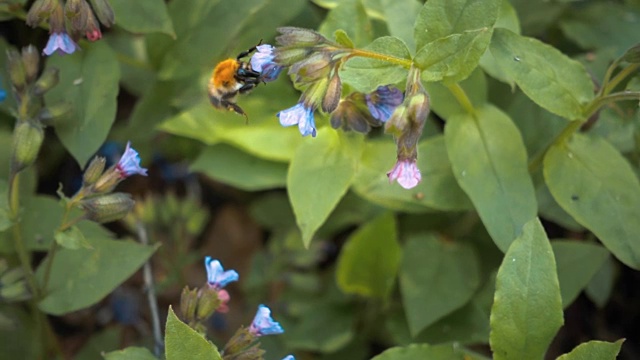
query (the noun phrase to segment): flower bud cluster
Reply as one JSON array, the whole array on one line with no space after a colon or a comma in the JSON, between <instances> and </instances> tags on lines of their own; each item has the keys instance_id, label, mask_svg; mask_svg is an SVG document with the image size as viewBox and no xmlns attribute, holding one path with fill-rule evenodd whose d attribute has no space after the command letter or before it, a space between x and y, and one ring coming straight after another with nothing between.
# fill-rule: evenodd
<instances>
[{"instance_id":1,"label":"flower bud cluster","mask_svg":"<svg viewBox=\"0 0 640 360\"><path fill-rule=\"evenodd\" d=\"M12 93L17 103L17 107L14 113L17 120L14 130L12 145L11 170L12 176L34 163L44 139L44 127L48 120L44 115L48 112L44 105L44 94L55 86L59 82L58 69L50 68L41 74L39 72L39 66L40 56L34 46L28 46L19 51L12 49L7 50L7 67Z\"/></svg>"},{"instance_id":2,"label":"flower bud cluster","mask_svg":"<svg viewBox=\"0 0 640 360\"><path fill-rule=\"evenodd\" d=\"M421 135L430 108L428 95L421 83L419 69L410 67L404 94L397 88L391 85L380 86L372 93L351 92L343 97L343 87L339 72L343 62L354 56L365 56L350 45L333 42L313 30L291 27L278 28L277 46L256 54L252 57L252 67L260 66L264 68L270 66L279 72L284 68L288 68L288 73L292 78L295 86L303 91L297 104L276 114L282 126L298 125L300 134L316 136L316 130L314 114L317 110L329 114L331 127L367 133L374 127L386 126L384 131L393 135L397 145L397 164L388 174L390 181L397 180L402 187L409 189L415 187L422 179L416 164L417 156L417 143Z\"/></svg>"},{"instance_id":3,"label":"flower bud cluster","mask_svg":"<svg viewBox=\"0 0 640 360\"><path fill-rule=\"evenodd\" d=\"M36 0L31 7L27 15L26 23L33 27L39 26L42 22L47 21L50 29L50 37L43 53L51 56L54 52L72 54L78 47L74 39L78 40L79 34L83 34L88 40L93 41L99 40L102 36L99 23L108 28L114 24L114 12L107 0Z\"/></svg>"}]
</instances>

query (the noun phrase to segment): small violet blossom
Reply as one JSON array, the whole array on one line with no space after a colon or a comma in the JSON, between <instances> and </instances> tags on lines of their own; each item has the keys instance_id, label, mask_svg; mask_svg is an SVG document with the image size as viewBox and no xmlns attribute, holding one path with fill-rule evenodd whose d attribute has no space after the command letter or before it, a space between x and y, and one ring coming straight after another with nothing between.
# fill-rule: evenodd
<instances>
[{"instance_id":1,"label":"small violet blossom","mask_svg":"<svg viewBox=\"0 0 640 360\"><path fill-rule=\"evenodd\" d=\"M266 44L256 46L257 52L252 57L250 61L251 67L253 70L261 73L261 80L265 82L270 82L276 80L284 67L278 65L274 62L275 56L273 52L275 48L272 45Z\"/></svg>"},{"instance_id":2,"label":"small violet blossom","mask_svg":"<svg viewBox=\"0 0 640 360\"><path fill-rule=\"evenodd\" d=\"M119 173L121 178L125 178L135 174L146 176L147 174L147 169L140 167L140 159L139 155L137 151L130 147L130 142L128 142L125 149L124 153L118 162L115 167L116 171Z\"/></svg>"},{"instance_id":3,"label":"small violet blossom","mask_svg":"<svg viewBox=\"0 0 640 360\"><path fill-rule=\"evenodd\" d=\"M228 283L233 282L238 280L239 276L237 272L233 270L224 271L223 267L219 260L214 260L209 256L205 256L205 266L207 274L207 279L209 286L219 290L225 287Z\"/></svg>"},{"instance_id":4,"label":"small violet blossom","mask_svg":"<svg viewBox=\"0 0 640 360\"><path fill-rule=\"evenodd\" d=\"M401 91L395 87L385 86L379 86L375 91L365 96L367 106L373 118L383 122L383 123L387 121L396 108L398 106L404 101L404 97Z\"/></svg>"},{"instance_id":5,"label":"small violet blossom","mask_svg":"<svg viewBox=\"0 0 640 360\"><path fill-rule=\"evenodd\" d=\"M284 333L283 329L278 322L274 321L271 317L271 311L267 306L260 304L258 310L249 329L249 332L256 336L271 335L275 335Z\"/></svg>"},{"instance_id":6,"label":"small violet blossom","mask_svg":"<svg viewBox=\"0 0 640 360\"><path fill-rule=\"evenodd\" d=\"M218 298L221 302L219 306L216 310L218 312L223 313L227 313L229 312L229 308L228 303L230 299L230 295L229 294L226 290L222 289L217 291Z\"/></svg>"},{"instance_id":7,"label":"small violet blossom","mask_svg":"<svg viewBox=\"0 0 640 360\"><path fill-rule=\"evenodd\" d=\"M421 180L421 175L420 171L417 166L415 160L410 160L407 159L403 160L398 160L394 167L387 175L391 183L395 180L405 189L410 189L416 186Z\"/></svg>"},{"instance_id":8,"label":"small violet blossom","mask_svg":"<svg viewBox=\"0 0 640 360\"><path fill-rule=\"evenodd\" d=\"M311 135L314 137L316 136L316 131L314 119L314 109L305 107L304 103L301 102L290 108L281 111L277 113L281 125L287 127L287 126L298 125L300 133L304 136Z\"/></svg>"},{"instance_id":9,"label":"small violet blossom","mask_svg":"<svg viewBox=\"0 0 640 360\"><path fill-rule=\"evenodd\" d=\"M75 52L78 47L77 45L70 37L66 32L53 32L50 36L46 46L43 51L45 55L49 56L56 52L60 54L66 53L67 54L71 54Z\"/></svg>"}]
</instances>

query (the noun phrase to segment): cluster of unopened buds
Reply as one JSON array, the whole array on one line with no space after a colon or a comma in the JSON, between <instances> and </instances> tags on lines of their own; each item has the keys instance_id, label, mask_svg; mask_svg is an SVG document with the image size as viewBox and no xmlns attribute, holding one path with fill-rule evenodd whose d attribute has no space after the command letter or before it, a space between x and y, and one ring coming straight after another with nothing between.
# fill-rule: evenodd
<instances>
[{"instance_id":1,"label":"cluster of unopened buds","mask_svg":"<svg viewBox=\"0 0 640 360\"><path fill-rule=\"evenodd\" d=\"M27 15L26 23L35 28L43 22L47 20L50 32L50 36L43 53L51 56L54 52L71 54L79 47L73 39L83 35L90 41L99 40L102 36L99 23L108 28L114 24L114 13L108 0L36 0L31 7Z\"/></svg>"},{"instance_id":2,"label":"cluster of unopened buds","mask_svg":"<svg viewBox=\"0 0 640 360\"><path fill-rule=\"evenodd\" d=\"M404 93L392 85L382 85L370 93L352 92L343 97L343 88L339 73L341 67L350 57L361 56L353 48L333 42L313 30L290 27L278 28L277 47L266 44L257 46L257 52L251 57L251 68L262 73L262 80L266 82L273 81L284 68L288 68L288 74L292 76L294 84L303 91L297 104L276 114L282 126L297 125L302 136L317 135L314 117L315 112L319 111L329 115L332 127L367 133L374 127L385 126L385 132L393 134L397 147L397 162L388 175L390 181L397 180L402 187L409 189L415 187L421 180L421 174L416 164L417 156L417 143L421 135L430 108L429 97L421 82L419 69L410 67Z\"/></svg>"},{"instance_id":3,"label":"cluster of unopened buds","mask_svg":"<svg viewBox=\"0 0 640 360\"><path fill-rule=\"evenodd\" d=\"M201 288L190 289L186 286L182 292L180 303L181 314L184 321L191 327L202 334L206 333L206 321L216 312L226 313L229 309L228 304L230 297L229 293L224 289L226 285L239 279L238 273L234 270L225 271L220 261L207 256L204 261L207 274L207 283ZM271 311L266 305L260 305L250 327L240 327L223 348L222 355L224 360L262 360L264 352L257 341L260 336L281 334L285 332L280 324L271 318ZM289 355L281 360L294 360L293 355Z\"/></svg>"}]
</instances>

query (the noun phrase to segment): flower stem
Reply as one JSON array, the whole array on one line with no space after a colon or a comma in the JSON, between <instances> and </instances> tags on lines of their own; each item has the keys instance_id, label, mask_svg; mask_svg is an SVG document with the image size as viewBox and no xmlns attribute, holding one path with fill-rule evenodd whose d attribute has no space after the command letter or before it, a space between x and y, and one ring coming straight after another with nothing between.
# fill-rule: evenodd
<instances>
[{"instance_id":1,"label":"flower stem","mask_svg":"<svg viewBox=\"0 0 640 360\"><path fill-rule=\"evenodd\" d=\"M475 109L472 103L463 88L457 83L453 83L451 84L447 84L445 85L454 96L459 103L464 109L467 113L471 114L475 114Z\"/></svg>"},{"instance_id":2,"label":"flower stem","mask_svg":"<svg viewBox=\"0 0 640 360\"><path fill-rule=\"evenodd\" d=\"M640 68L640 63L633 63L628 66L620 71L615 77L603 85L602 89L601 94L606 96L613 90L625 79L634 72ZM608 71L607 76L612 76ZM608 78L605 79L608 80Z\"/></svg>"},{"instance_id":3,"label":"flower stem","mask_svg":"<svg viewBox=\"0 0 640 360\"><path fill-rule=\"evenodd\" d=\"M545 155L549 148L554 145L561 144L567 141L585 122L581 120L575 120L568 123L567 125L554 139L544 150L539 152L529 163L528 168L530 174L534 173L541 165Z\"/></svg>"},{"instance_id":4,"label":"flower stem","mask_svg":"<svg viewBox=\"0 0 640 360\"><path fill-rule=\"evenodd\" d=\"M145 290L147 294L147 298L149 305L151 316L154 339L154 352L157 357L161 357L164 347L162 336L156 295L155 291L154 282L151 266L151 261L149 258L143 267L143 274ZM138 220L136 226L138 237L140 241L143 245L149 245L148 236L146 230L142 221Z\"/></svg>"},{"instance_id":5,"label":"flower stem","mask_svg":"<svg viewBox=\"0 0 640 360\"><path fill-rule=\"evenodd\" d=\"M389 55L362 49L351 49L350 52L349 57L356 56L365 57L379 60L399 65L405 68L410 68L414 61L408 59L402 58L397 57Z\"/></svg>"}]
</instances>

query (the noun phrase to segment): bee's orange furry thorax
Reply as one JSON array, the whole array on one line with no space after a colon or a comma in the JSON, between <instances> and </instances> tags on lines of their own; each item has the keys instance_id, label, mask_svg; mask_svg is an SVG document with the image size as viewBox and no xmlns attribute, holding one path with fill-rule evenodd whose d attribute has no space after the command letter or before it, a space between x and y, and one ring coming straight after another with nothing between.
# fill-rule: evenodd
<instances>
[{"instance_id":1,"label":"bee's orange furry thorax","mask_svg":"<svg viewBox=\"0 0 640 360\"><path fill-rule=\"evenodd\" d=\"M236 59L228 59L219 63L214 69L210 82L212 82L215 87L229 87L234 86L236 82L235 75L240 65Z\"/></svg>"}]
</instances>

